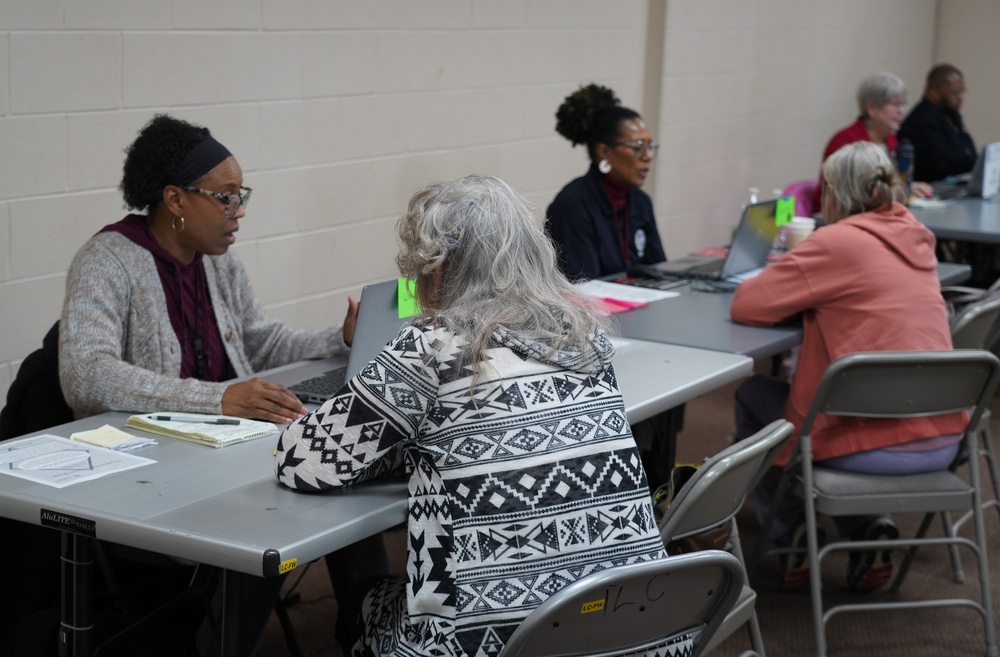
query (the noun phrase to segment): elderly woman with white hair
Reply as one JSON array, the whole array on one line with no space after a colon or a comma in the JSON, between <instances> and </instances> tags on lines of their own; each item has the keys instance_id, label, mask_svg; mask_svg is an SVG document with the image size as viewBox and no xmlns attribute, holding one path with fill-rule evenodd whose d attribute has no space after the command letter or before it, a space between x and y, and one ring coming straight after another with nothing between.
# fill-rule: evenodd
<instances>
[{"instance_id":1,"label":"elderly woman with white hair","mask_svg":"<svg viewBox=\"0 0 1000 657\"><path fill-rule=\"evenodd\" d=\"M905 116L907 103L905 84L901 78L889 72L876 72L865 77L860 83L856 93L856 100L859 114L855 122L834 134L828 142L823 152L823 161L843 146L860 141L868 141L880 146L895 163L898 143L896 135ZM914 183L910 192L919 197L929 197L933 195L932 189L924 183ZM818 208L820 199L818 195L814 199Z\"/></svg>"},{"instance_id":2,"label":"elderly woman with white hair","mask_svg":"<svg viewBox=\"0 0 1000 657\"><path fill-rule=\"evenodd\" d=\"M897 143L896 134L905 115L907 101L905 84L898 76L887 72L878 72L866 76L858 87L856 97L859 114L855 122L834 134L827 144L822 156L824 161L832 154L845 145L859 141L869 141L884 148L891 158L895 158Z\"/></svg>"},{"instance_id":3,"label":"elderly woman with white hair","mask_svg":"<svg viewBox=\"0 0 1000 657\"><path fill-rule=\"evenodd\" d=\"M864 140L842 148L828 158L822 169L822 210L829 225L815 232L757 277L744 282L736 291L730 310L734 321L755 326L775 325L801 317L805 334L792 383L757 375L744 382L736 393L736 438L741 439L782 416L800 428L823 373L832 360L861 351L942 350L952 349L948 320L937 274L934 237L900 202L902 190L894 165L882 148ZM878 474L911 473L944 469L955 459L965 419L960 415L893 420L823 417L815 422L812 437L814 459L827 467ZM889 553L859 552L850 555L848 586L862 591L885 584L893 574ZM788 499L777 512L771 539L795 546L804 541L802 500ZM837 518L841 533L854 539L874 540L899 534L890 517ZM806 559L789 558L783 579L785 591L809 584ZM767 513L779 473L775 467L754 493L759 516ZM781 466L788 461L791 446L775 462Z\"/></svg>"},{"instance_id":4,"label":"elderly woman with white hair","mask_svg":"<svg viewBox=\"0 0 1000 657\"><path fill-rule=\"evenodd\" d=\"M665 556L652 513L647 481L630 431L611 361L613 351L605 321L559 271L554 249L524 198L497 178L472 176L449 183L433 184L414 195L397 228L401 247L396 261L402 274L417 279L416 293L423 312L367 366L315 412L290 425L279 439L275 471L281 483L300 490L323 491L368 481L404 465L409 488L406 578L384 578L367 594L362 613L362 634L355 655L495 655L529 612L568 583L613 565L645 561Z\"/></svg>"}]
</instances>

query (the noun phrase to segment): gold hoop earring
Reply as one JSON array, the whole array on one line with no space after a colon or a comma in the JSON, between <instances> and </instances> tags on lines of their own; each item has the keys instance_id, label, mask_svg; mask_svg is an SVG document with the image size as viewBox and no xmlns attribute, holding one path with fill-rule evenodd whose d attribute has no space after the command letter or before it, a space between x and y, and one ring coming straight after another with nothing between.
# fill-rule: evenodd
<instances>
[{"instance_id":1,"label":"gold hoop earring","mask_svg":"<svg viewBox=\"0 0 1000 657\"><path fill-rule=\"evenodd\" d=\"M172 228L174 232L179 233L184 231L185 225L185 218L182 216L174 216L171 223ZM178 229L177 222L178 217L180 220L180 226Z\"/></svg>"}]
</instances>

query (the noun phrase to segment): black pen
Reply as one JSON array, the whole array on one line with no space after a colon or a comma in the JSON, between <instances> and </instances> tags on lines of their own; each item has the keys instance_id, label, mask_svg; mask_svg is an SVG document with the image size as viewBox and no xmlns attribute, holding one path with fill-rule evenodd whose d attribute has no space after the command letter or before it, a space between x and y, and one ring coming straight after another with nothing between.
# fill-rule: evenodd
<instances>
[{"instance_id":1,"label":"black pen","mask_svg":"<svg viewBox=\"0 0 1000 657\"><path fill-rule=\"evenodd\" d=\"M182 416L174 416L156 415L151 418L158 421L184 422L220 425L240 425L240 419L222 418L202 419L202 418Z\"/></svg>"}]
</instances>

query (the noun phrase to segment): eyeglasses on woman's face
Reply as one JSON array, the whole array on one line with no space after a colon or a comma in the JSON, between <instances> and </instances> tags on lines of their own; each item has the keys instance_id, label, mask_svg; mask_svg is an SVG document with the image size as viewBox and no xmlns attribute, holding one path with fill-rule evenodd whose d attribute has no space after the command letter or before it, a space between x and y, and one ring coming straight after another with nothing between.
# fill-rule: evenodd
<instances>
[{"instance_id":1,"label":"eyeglasses on woman's face","mask_svg":"<svg viewBox=\"0 0 1000 657\"><path fill-rule=\"evenodd\" d=\"M654 141L647 141L640 139L635 141L625 142L618 142L615 146L627 146L632 149L636 156L641 159L645 158L648 152L655 160L660 144Z\"/></svg>"},{"instance_id":2,"label":"eyeglasses on woman's face","mask_svg":"<svg viewBox=\"0 0 1000 657\"><path fill-rule=\"evenodd\" d=\"M240 186L240 193L230 194L206 190L192 186L183 186L184 191L199 193L213 197L222 202L225 207L225 215L229 218L234 218L241 207L246 208L252 192L252 188Z\"/></svg>"}]
</instances>

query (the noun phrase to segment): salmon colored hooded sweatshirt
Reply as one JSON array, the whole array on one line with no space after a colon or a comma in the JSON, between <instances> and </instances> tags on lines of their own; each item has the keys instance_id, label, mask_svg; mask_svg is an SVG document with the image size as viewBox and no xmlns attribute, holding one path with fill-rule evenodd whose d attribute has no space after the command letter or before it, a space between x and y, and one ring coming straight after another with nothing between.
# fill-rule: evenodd
<instances>
[{"instance_id":1,"label":"salmon colored hooded sweatshirt","mask_svg":"<svg viewBox=\"0 0 1000 657\"><path fill-rule=\"evenodd\" d=\"M758 276L742 283L732 300L731 315L735 322L757 326L774 325L802 316L804 337L784 416L800 429L821 377L830 362L844 355L865 351L950 350L952 346L947 315L935 267L934 236L899 203L890 207L852 216L818 230ZM812 445L816 461L853 453L891 446L942 435L960 433L965 427L965 413L928 418L884 420L819 416L813 426ZM775 461L779 465L788 461L791 445Z\"/></svg>"}]
</instances>

